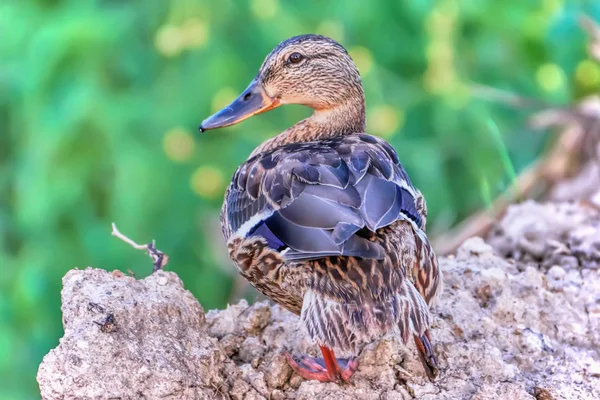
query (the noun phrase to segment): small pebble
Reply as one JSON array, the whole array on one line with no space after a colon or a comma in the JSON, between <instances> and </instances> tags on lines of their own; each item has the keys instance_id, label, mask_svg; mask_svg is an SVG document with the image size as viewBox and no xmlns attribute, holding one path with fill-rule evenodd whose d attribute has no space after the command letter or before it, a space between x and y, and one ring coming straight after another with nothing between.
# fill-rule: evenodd
<instances>
[{"instance_id":1,"label":"small pebble","mask_svg":"<svg viewBox=\"0 0 600 400\"><path fill-rule=\"evenodd\" d=\"M591 376L596 377L600 377L600 363L594 363L587 368L587 371Z\"/></svg>"},{"instance_id":2,"label":"small pebble","mask_svg":"<svg viewBox=\"0 0 600 400\"><path fill-rule=\"evenodd\" d=\"M77 340L77 347L83 349L87 349L89 346L88 342L83 340L79 340L78 342Z\"/></svg>"},{"instance_id":3,"label":"small pebble","mask_svg":"<svg viewBox=\"0 0 600 400\"><path fill-rule=\"evenodd\" d=\"M559 291L563 290L564 286L564 279L566 275L566 271L562 267L555 265L549 270L546 276L548 283L548 288L553 291Z\"/></svg>"},{"instance_id":4,"label":"small pebble","mask_svg":"<svg viewBox=\"0 0 600 400\"><path fill-rule=\"evenodd\" d=\"M168 281L167 277L163 276L157 280L157 284L161 286L165 286L168 282Z\"/></svg>"},{"instance_id":5,"label":"small pebble","mask_svg":"<svg viewBox=\"0 0 600 400\"><path fill-rule=\"evenodd\" d=\"M114 270L112 273L112 276L118 278L125 276L126 275L122 272L118 270Z\"/></svg>"},{"instance_id":6,"label":"small pebble","mask_svg":"<svg viewBox=\"0 0 600 400\"><path fill-rule=\"evenodd\" d=\"M290 379L290 386L295 389L297 389L303 381L303 378L296 374L293 374Z\"/></svg>"},{"instance_id":7,"label":"small pebble","mask_svg":"<svg viewBox=\"0 0 600 400\"><path fill-rule=\"evenodd\" d=\"M252 363L256 359L260 357L264 354L265 350L265 346L255 337L247 337L244 341L240 347L239 352L239 358L243 361L248 363Z\"/></svg>"}]
</instances>

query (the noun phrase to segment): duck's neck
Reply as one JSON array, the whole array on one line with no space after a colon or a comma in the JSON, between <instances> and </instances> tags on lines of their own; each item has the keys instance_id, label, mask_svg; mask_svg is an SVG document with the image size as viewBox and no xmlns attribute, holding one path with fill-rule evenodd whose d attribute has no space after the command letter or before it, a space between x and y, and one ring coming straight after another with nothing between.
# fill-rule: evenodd
<instances>
[{"instance_id":1,"label":"duck's neck","mask_svg":"<svg viewBox=\"0 0 600 400\"><path fill-rule=\"evenodd\" d=\"M296 143L314 141L332 137L364 132L366 128L365 106L364 95L362 91L353 98L348 99L345 103L330 108L322 109L315 109L314 113L308 118L301 121L274 137L266 141L255 150L252 155L273 149L289 143Z\"/></svg>"}]
</instances>

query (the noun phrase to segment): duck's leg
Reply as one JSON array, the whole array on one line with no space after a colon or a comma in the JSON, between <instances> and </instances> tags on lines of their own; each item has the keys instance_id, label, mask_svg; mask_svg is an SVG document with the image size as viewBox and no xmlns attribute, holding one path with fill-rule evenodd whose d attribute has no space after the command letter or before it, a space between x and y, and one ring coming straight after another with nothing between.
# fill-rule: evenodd
<instances>
[{"instance_id":1,"label":"duck's leg","mask_svg":"<svg viewBox=\"0 0 600 400\"><path fill-rule=\"evenodd\" d=\"M323 382L338 382L341 380L348 383L351 377L358 367L358 362L356 358L344 359L336 359L333 350L327 347L320 346L323 358L314 358L306 356L301 356L297 361L286 352L285 355L289 364L296 373L305 379L310 380L317 380Z\"/></svg>"},{"instance_id":2,"label":"duck's leg","mask_svg":"<svg viewBox=\"0 0 600 400\"><path fill-rule=\"evenodd\" d=\"M336 364L336 369L339 375L344 382L349 383L352 376L357 370L359 365L357 357L351 357L346 359L340 358L335 358L333 350L329 349L333 358Z\"/></svg>"},{"instance_id":3,"label":"duck's leg","mask_svg":"<svg viewBox=\"0 0 600 400\"><path fill-rule=\"evenodd\" d=\"M428 330L426 330L422 336L414 335L415 342L419 355L419 357L424 367L426 373L430 380L434 380L437 376L439 372L435 355L431 342Z\"/></svg>"}]
</instances>

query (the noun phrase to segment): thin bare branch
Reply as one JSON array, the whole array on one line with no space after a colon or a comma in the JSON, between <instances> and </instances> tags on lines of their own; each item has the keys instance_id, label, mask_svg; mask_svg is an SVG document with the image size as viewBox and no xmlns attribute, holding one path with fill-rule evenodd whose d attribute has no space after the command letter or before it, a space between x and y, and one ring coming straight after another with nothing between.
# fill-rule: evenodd
<instances>
[{"instance_id":1,"label":"thin bare branch","mask_svg":"<svg viewBox=\"0 0 600 400\"><path fill-rule=\"evenodd\" d=\"M493 101L509 105L515 107L531 107L543 109L558 107L536 99L523 96L509 91L478 83L474 83L469 86L471 95L474 97L489 101Z\"/></svg>"},{"instance_id":2,"label":"thin bare branch","mask_svg":"<svg viewBox=\"0 0 600 400\"><path fill-rule=\"evenodd\" d=\"M588 46L588 51L591 57L600 62L600 25L588 16L582 15L580 18L580 24L589 35L590 39Z\"/></svg>"},{"instance_id":3,"label":"thin bare branch","mask_svg":"<svg viewBox=\"0 0 600 400\"><path fill-rule=\"evenodd\" d=\"M150 257L153 261L153 273L163 268L169 262L169 257L165 253L155 248L155 244L154 241L148 244L140 245L120 232L117 228L115 223L112 223L112 230L111 234L124 242L128 244L137 250L144 250Z\"/></svg>"},{"instance_id":4,"label":"thin bare branch","mask_svg":"<svg viewBox=\"0 0 600 400\"><path fill-rule=\"evenodd\" d=\"M112 230L111 234L116 237L138 250L148 250L148 246L147 244L143 245L140 245L135 242L120 232L117 228L116 224L113 221L112 226Z\"/></svg>"}]
</instances>

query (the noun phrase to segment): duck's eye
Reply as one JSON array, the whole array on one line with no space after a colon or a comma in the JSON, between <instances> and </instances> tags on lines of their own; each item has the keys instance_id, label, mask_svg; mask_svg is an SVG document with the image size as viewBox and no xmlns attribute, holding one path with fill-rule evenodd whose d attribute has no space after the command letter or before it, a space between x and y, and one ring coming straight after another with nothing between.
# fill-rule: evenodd
<instances>
[{"instance_id":1,"label":"duck's eye","mask_svg":"<svg viewBox=\"0 0 600 400\"><path fill-rule=\"evenodd\" d=\"M288 59L290 63L296 64L303 60L304 58L304 57L301 53L295 52L291 54Z\"/></svg>"}]
</instances>

